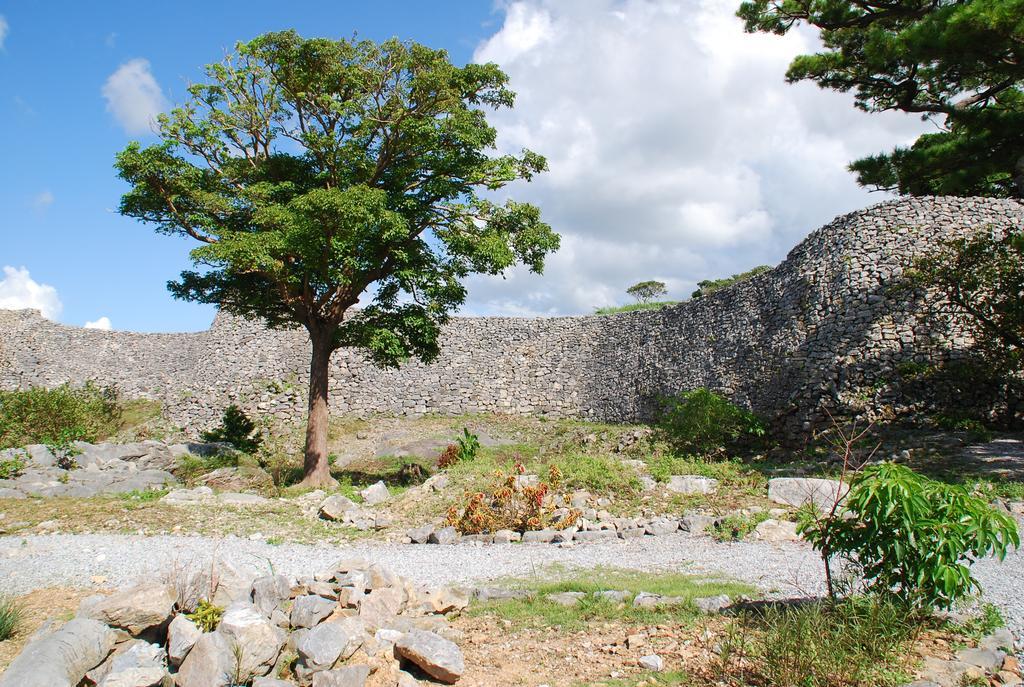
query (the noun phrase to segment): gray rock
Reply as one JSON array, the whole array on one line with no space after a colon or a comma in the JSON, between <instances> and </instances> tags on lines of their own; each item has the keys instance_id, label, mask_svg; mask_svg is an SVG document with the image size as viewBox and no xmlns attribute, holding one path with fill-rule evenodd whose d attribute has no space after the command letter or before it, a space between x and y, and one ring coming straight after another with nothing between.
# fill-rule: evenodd
<instances>
[{"instance_id":1,"label":"gray rock","mask_svg":"<svg viewBox=\"0 0 1024 687\"><path fill-rule=\"evenodd\" d=\"M607 529L605 530L597 530L576 532L572 539L575 541L579 541L583 542L618 539L618 533L613 529Z\"/></svg>"},{"instance_id":2,"label":"gray rock","mask_svg":"<svg viewBox=\"0 0 1024 687\"><path fill-rule=\"evenodd\" d=\"M646 608L656 608L666 606L678 605L684 601L681 597L664 596L645 592L640 592L634 596L633 604L635 607Z\"/></svg>"},{"instance_id":3,"label":"gray rock","mask_svg":"<svg viewBox=\"0 0 1024 687\"><path fill-rule=\"evenodd\" d=\"M808 503L814 504L818 509L825 510L831 508L837 497L841 498L845 496L849 488L847 484L842 484L838 481L818 478L801 478L786 477L770 479L768 483L768 498L774 502L795 507L800 507Z\"/></svg>"},{"instance_id":4,"label":"gray rock","mask_svg":"<svg viewBox=\"0 0 1024 687\"><path fill-rule=\"evenodd\" d=\"M647 533L644 527L635 527L633 528L625 528L617 531L617 536L621 539L627 539L642 538Z\"/></svg>"},{"instance_id":5,"label":"gray rock","mask_svg":"<svg viewBox=\"0 0 1024 687\"><path fill-rule=\"evenodd\" d=\"M269 617L279 606L290 598L292 583L291 579L283 575L271 575L258 578L252 582L251 598L255 606L264 616Z\"/></svg>"},{"instance_id":6,"label":"gray rock","mask_svg":"<svg viewBox=\"0 0 1024 687\"><path fill-rule=\"evenodd\" d=\"M175 676L177 687L228 687L235 683L236 663L235 651L240 649L228 635L217 632L203 634L196 642L185 658ZM251 676L238 675L244 680Z\"/></svg>"},{"instance_id":7,"label":"gray rock","mask_svg":"<svg viewBox=\"0 0 1024 687\"><path fill-rule=\"evenodd\" d=\"M662 658L656 654L652 654L641 657L638 661L638 665L644 669L656 672L661 672L664 668L664 662Z\"/></svg>"},{"instance_id":8,"label":"gray rock","mask_svg":"<svg viewBox=\"0 0 1024 687\"><path fill-rule=\"evenodd\" d=\"M758 524L755 529L754 533L757 539L764 541L776 543L780 542L799 541L801 538L797 531L795 522L769 519Z\"/></svg>"},{"instance_id":9,"label":"gray rock","mask_svg":"<svg viewBox=\"0 0 1024 687\"><path fill-rule=\"evenodd\" d=\"M439 529L431 533L428 540L429 543L434 544L447 545L454 544L458 538L458 534L455 528L450 526Z\"/></svg>"},{"instance_id":10,"label":"gray rock","mask_svg":"<svg viewBox=\"0 0 1024 687\"><path fill-rule=\"evenodd\" d=\"M35 467L47 468L56 466L57 459L49 447L43 444L32 444L24 447L24 450L28 457L29 464Z\"/></svg>"},{"instance_id":11,"label":"gray rock","mask_svg":"<svg viewBox=\"0 0 1024 687\"><path fill-rule=\"evenodd\" d=\"M556 535L556 531L548 529L545 530L529 531L522 533L521 541L524 543L551 543Z\"/></svg>"},{"instance_id":12,"label":"gray rock","mask_svg":"<svg viewBox=\"0 0 1024 687\"><path fill-rule=\"evenodd\" d=\"M689 514L680 519L679 524L680 529L694 535L703 534L708 528L713 526L715 519L714 517L697 514Z\"/></svg>"},{"instance_id":13,"label":"gray rock","mask_svg":"<svg viewBox=\"0 0 1024 687\"><path fill-rule=\"evenodd\" d=\"M295 687L295 683L279 679L267 677L256 677L252 683L252 687Z\"/></svg>"},{"instance_id":14,"label":"gray rock","mask_svg":"<svg viewBox=\"0 0 1024 687\"><path fill-rule=\"evenodd\" d=\"M416 544L424 544L428 543L430 538L434 531L434 526L429 524L416 528L412 529L407 532L407 536Z\"/></svg>"},{"instance_id":15,"label":"gray rock","mask_svg":"<svg viewBox=\"0 0 1024 687\"><path fill-rule=\"evenodd\" d=\"M386 502L390 499L390 493L386 485L383 481L379 481L359 492L359 493L366 505L375 505Z\"/></svg>"},{"instance_id":16,"label":"gray rock","mask_svg":"<svg viewBox=\"0 0 1024 687\"><path fill-rule=\"evenodd\" d=\"M157 667L137 667L110 674L99 683L97 687L161 687L164 683L165 678L170 679L166 669Z\"/></svg>"},{"instance_id":17,"label":"gray rock","mask_svg":"<svg viewBox=\"0 0 1024 687\"><path fill-rule=\"evenodd\" d=\"M701 597L693 599L693 605L702 612L708 614L717 614L728 607L732 603L728 595L718 595L710 597Z\"/></svg>"},{"instance_id":18,"label":"gray rock","mask_svg":"<svg viewBox=\"0 0 1024 687\"><path fill-rule=\"evenodd\" d=\"M290 614L290 625L295 628L310 628L314 627L331 614L337 606L337 602L317 595L298 596L294 601Z\"/></svg>"},{"instance_id":19,"label":"gray rock","mask_svg":"<svg viewBox=\"0 0 1024 687\"><path fill-rule=\"evenodd\" d=\"M395 645L395 655L412 663L436 680L450 684L455 684L465 671L464 659L461 650L452 642L433 633L420 630L412 630L404 635Z\"/></svg>"},{"instance_id":20,"label":"gray rock","mask_svg":"<svg viewBox=\"0 0 1024 687\"><path fill-rule=\"evenodd\" d=\"M571 607L578 605L587 595L582 592L562 592L545 595L545 599L560 606Z\"/></svg>"},{"instance_id":21,"label":"gray rock","mask_svg":"<svg viewBox=\"0 0 1024 687\"><path fill-rule=\"evenodd\" d=\"M1001 668L1006 655L1003 651L978 648L968 648L956 652L956 659L961 662L970 665L976 666L990 673L996 672Z\"/></svg>"},{"instance_id":22,"label":"gray rock","mask_svg":"<svg viewBox=\"0 0 1024 687\"><path fill-rule=\"evenodd\" d=\"M981 639L978 644L978 648L992 650L997 650L1006 651L1012 653L1014 645L1014 638L1012 633L1006 628L999 628L989 635Z\"/></svg>"},{"instance_id":23,"label":"gray rock","mask_svg":"<svg viewBox=\"0 0 1024 687\"><path fill-rule=\"evenodd\" d=\"M501 600L526 599L533 598L536 594L533 590L512 589L508 589L492 587L474 588L473 597L477 600L483 602Z\"/></svg>"},{"instance_id":24,"label":"gray rock","mask_svg":"<svg viewBox=\"0 0 1024 687\"><path fill-rule=\"evenodd\" d=\"M366 665L355 665L326 671L314 673L311 687L364 687L370 673L370 667Z\"/></svg>"},{"instance_id":25,"label":"gray rock","mask_svg":"<svg viewBox=\"0 0 1024 687\"><path fill-rule=\"evenodd\" d=\"M149 631L154 631L169 622L172 616L177 597L175 590L165 584L149 583L116 593L97 603L92 609L92 616L113 627L123 629L133 636L138 636Z\"/></svg>"},{"instance_id":26,"label":"gray rock","mask_svg":"<svg viewBox=\"0 0 1024 687\"><path fill-rule=\"evenodd\" d=\"M671 534L679 530L679 521L666 518L655 518L648 523L645 528L646 534L655 536Z\"/></svg>"},{"instance_id":27,"label":"gray rock","mask_svg":"<svg viewBox=\"0 0 1024 687\"><path fill-rule=\"evenodd\" d=\"M343 520L346 514L350 512L359 510L359 506L347 498L339 494L335 494L328 497L320 504L319 511L320 517L328 520L337 521Z\"/></svg>"},{"instance_id":28,"label":"gray rock","mask_svg":"<svg viewBox=\"0 0 1024 687\"><path fill-rule=\"evenodd\" d=\"M521 533L506 529L495 532L494 536L493 543L498 544L507 544L521 541L522 537Z\"/></svg>"},{"instance_id":29,"label":"gray rock","mask_svg":"<svg viewBox=\"0 0 1024 687\"><path fill-rule=\"evenodd\" d=\"M674 493L685 494L714 494L717 490L718 484L718 480L706 477L694 475L671 475L665 486L667 490Z\"/></svg>"},{"instance_id":30,"label":"gray rock","mask_svg":"<svg viewBox=\"0 0 1024 687\"><path fill-rule=\"evenodd\" d=\"M117 633L99 621L85 618L75 618L59 629L28 644L9 666L0 678L0 687L77 687L87 672L102 663L114 647Z\"/></svg>"},{"instance_id":31,"label":"gray rock","mask_svg":"<svg viewBox=\"0 0 1024 687\"><path fill-rule=\"evenodd\" d=\"M633 595L631 592L623 590L607 590L596 593L598 596L615 603L624 603L630 600Z\"/></svg>"},{"instance_id":32,"label":"gray rock","mask_svg":"<svg viewBox=\"0 0 1024 687\"><path fill-rule=\"evenodd\" d=\"M193 621L183 614L179 613L171 622L168 628L168 658L172 667L179 667L198 639L202 636L202 632Z\"/></svg>"},{"instance_id":33,"label":"gray rock","mask_svg":"<svg viewBox=\"0 0 1024 687\"><path fill-rule=\"evenodd\" d=\"M462 543L471 543L490 544L494 542L494 535L488 534L473 534L471 535L464 535L458 540Z\"/></svg>"},{"instance_id":34,"label":"gray rock","mask_svg":"<svg viewBox=\"0 0 1024 687\"><path fill-rule=\"evenodd\" d=\"M227 608L217 628L217 633L225 635L233 644L242 648L241 664L242 670L247 676L264 675L273 667L285 642L286 636L284 632L272 623L249 602L240 601Z\"/></svg>"},{"instance_id":35,"label":"gray rock","mask_svg":"<svg viewBox=\"0 0 1024 687\"><path fill-rule=\"evenodd\" d=\"M296 652L304 668L312 673L329 669L339 660L347 659L362 645L366 634L363 622L358 618L351 617L323 623L305 633L296 643Z\"/></svg>"}]
</instances>

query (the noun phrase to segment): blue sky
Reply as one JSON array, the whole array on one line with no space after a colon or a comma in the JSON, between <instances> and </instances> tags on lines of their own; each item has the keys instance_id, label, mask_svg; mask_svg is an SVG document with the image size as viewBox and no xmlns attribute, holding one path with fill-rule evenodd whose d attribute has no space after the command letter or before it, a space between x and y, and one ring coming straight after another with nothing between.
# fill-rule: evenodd
<instances>
[{"instance_id":1,"label":"blue sky","mask_svg":"<svg viewBox=\"0 0 1024 687\"><path fill-rule=\"evenodd\" d=\"M212 308L172 300L164 285L187 266L188 241L162 235L115 212L123 186L112 169L113 157L131 140L154 141L145 124L151 114L181 100L185 86L235 43L271 30L295 28L305 36L400 37L447 49L455 62L496 61L508 72L519 97L516 108L493 115L503 150L530 148L547 156L552 170L530 185L511 189L516 198L536 203L564 241L542 278L514 270L503 278L472 278L464 314L552 315L581 313L626 300L624 287L645 278L666 280L672 297L685 298L697 281L779 261L808 232L838 214L884 199L857 188L844 166L851 159L912 140L923 124L899 115L868 115L853 110L849 96L784 83L784 69L793 56L816 48L815 35L798 32L783 38L743 34L732 0L453 0L442 2L215 2L0 2L0 148L4 167L0 197L0 307L42 307L52 319L79 326L89 322L137 331L186 331L206 328L214 315Z\"/></svg>"}]
</instances>

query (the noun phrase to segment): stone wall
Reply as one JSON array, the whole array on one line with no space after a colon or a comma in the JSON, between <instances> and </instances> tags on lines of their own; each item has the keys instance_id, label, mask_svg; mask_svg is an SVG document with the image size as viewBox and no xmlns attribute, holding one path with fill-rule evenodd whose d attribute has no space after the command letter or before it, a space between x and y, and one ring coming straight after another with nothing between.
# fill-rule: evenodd
<instances>
[{"instance_id":1,"label":"stone wall","mask_svg":"<svg viewBox=\"0 0 1024 687\"><path fill-rule=\"evenodd\" d=\"M823 405L875 383L902 360L930 361L964 351L971 340L950 321L922 318L922 305L910 303L891 289L909 260L946 238L975 231L1024 226L1024 203L994 199L918 198L884 203L840 217L809 235L775 270L703 298L661 310L598 316L543 318L454 318L444 331L440 360L428 365L412 362L397 370L379 370L351 350L333 356L331 411L342 414L499 412L622 421L648 418L655 396L706 385L772 418L808 428ZM308 340L302 331L268 331L256 324L219 314L209 331L184 334L146 334L78 329L44 320L34 311L0 311L0 388L93 380L116 384L126 395L159 398L169 419L195 430L213 424L228 402L289 421L302 418L309 356Z\"/></svg>"}]
</instances>

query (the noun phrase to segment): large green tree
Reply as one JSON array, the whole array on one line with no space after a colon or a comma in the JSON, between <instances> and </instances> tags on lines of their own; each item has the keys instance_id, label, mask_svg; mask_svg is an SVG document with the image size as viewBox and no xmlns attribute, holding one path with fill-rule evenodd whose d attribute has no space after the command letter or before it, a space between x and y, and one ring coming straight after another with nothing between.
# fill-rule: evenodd
<instances>
[{"instance_id":1,"label":"large green tree","mask_svg":"<svg viewBox=\"0 0 1024 687\"><path fill-rule=\"evenodd\" d=\"M1024 197L1024 0L752 0L741 4L738 14L746 23L746 30L784 34L802 22L819 29L825 51L796 57L786 74L789 81L812 80L824 88L854 93L856 106L868 112L895 110L919 114L935 123L937 131L920 136L913 145L855 161L850 167L863 185L915 195L947 194Z\"/></svg>"},{"instance_id":2,"label":"large green tree","mask_svg":"<svg viewBox=\"0 0 1024 687\"><path fill-rule=\"evenodd\" d=\"M545 255L559 247L559 239L532 205L508 201L501 205L483 195L546 169L545 159L527 150L518 156L495 154L495 130L486 122L486 110L513 106L514 93L507 88L507 76L494 64L453 65L445 52L399 41L305 39L288 31L267 34L237 46L233 55L206 68L207 82L189 86L187 101L157 122L161 143L144 148L134 142L117 156L116 169L132 188L121 198L120 213L154 224L159 232L188 237L200 243L190 254L197 267L168 286L177 298L219 305L225 311L266 322L270 327L305 327L312 344L304 485L331 484L326 453L330 356L338 347L358 347L380 366L394 366L412 356L427 361L437 356L439 328L467 294L461 280L472 273L496 274L519 263L541 272Z\"/></svg>"}]
</instances>

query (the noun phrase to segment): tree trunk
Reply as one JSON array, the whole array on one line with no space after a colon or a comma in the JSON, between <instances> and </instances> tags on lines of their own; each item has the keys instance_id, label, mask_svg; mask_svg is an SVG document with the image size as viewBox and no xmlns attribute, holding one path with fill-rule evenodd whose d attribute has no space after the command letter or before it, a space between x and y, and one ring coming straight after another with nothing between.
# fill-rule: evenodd
<instances>
[{"instance_id":1,"label":"tree trunk","mask_svg":"<svg viewBox=\"0 0 1024 687\"><path fill-rule=\"evenodd\" d=\"M330 476L327 449L327 442L329 421L328 398L330 356L333 351L332 333L318 328L310 327L312 346L308 401L308 414L304 463L304 476L299 486L316 487L336 487L338 482Z\"/></svg>"}]
</instances>

